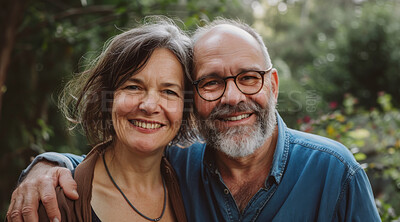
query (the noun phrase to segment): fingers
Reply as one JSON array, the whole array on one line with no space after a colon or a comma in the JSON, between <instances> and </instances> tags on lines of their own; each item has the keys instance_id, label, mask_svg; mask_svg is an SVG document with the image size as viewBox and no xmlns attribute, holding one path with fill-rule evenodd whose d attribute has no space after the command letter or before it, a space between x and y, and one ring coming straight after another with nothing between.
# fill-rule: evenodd
<instances>
[{"instance_id":1,"label":"fingers","mask_svg":"<svg viewBox=\"0 0 400 222\"><path fill-rule=\"evenodd\" d=\"M34 222L38 222L38 214L37 209L39 208L39 204L38 199L39 199L38 192L26 192L24 195L24 199L22 209L22 216L24 221Z\"/></svg>"},{"instance_id":2,"label":"fingers","mask_svg":"<svg viewBox=\"0 0 400 222\"><path fill-rule=\"evenodd\" d=\"M11 213L14 208L15 203L14 196L15 190L12 195L12 196L9 207L6 214L7 221L11 221Z\"/></svg>"},{"instance_id":3,"label":"fingers","mask_svg":"<svg viewBox=\"0 0 400 222\"><path fill-rule=\"evenodd\" d=\"M7 213L7 219L8 221L17 222L21 222L23 221L21 209L22 207L22 197L19 195L18 190L15 190L12 195L12 199L8 210Z\"/></svg>"},{"instance_id":4,"label":"fingers","mask_svg":"<svg viewBox=\"0 0 400 222\"><path fill-rule=\"evenodd\" d=\"M60 221L61 215L58 205L55 189L55 187L52 181L50 180L43 180L40 184L39 188L38 189L39 196L46 211L48 218L52 221L56 222Z\"/></svg>"},{"instance_id":5,"label":"fingers","mask_svg":"<svg viewBox=\"0 0 400 222\"><path fill-rule=\"evenodd\" d=\"M14 222L30 221L35 222L39 221L38 214L39 200L42 200L43 205L50 221L59 222L61 218L61 215L58 206L55 188L58 184L64 189L67 196L72 199L77 199L78 195L76 191L77 186L75 181L72 178L70 171L67 169L59 167L54 167L54 164L45 162L38 162L32 169L25 179L12 194L12 198L7 214L7 220Z\"/></svg>"},{"instance_id":6,"label":"fingers","mask_svg":"<svg viewBox=\"0 0 400 222\"><path fill-rule=\"evenodd\" d=\"M59 183L60 185L63 189L65 195L69 198L73 200L77 200L79 197L78 193L77 192L77 185L75 181L72 177L72 175L70 171L68 169L64 168L59 168L58 171L59 179Z\"/></svg>"}]
</instances>

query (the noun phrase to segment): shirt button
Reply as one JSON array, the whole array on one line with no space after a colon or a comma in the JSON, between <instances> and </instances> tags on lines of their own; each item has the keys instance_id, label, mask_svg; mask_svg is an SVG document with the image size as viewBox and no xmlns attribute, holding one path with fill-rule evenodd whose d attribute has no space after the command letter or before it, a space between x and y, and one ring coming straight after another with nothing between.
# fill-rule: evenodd
<instances>
[{"instance_id":1,"label":"shirt button","mask_svg":"<svg viewBox=\"0 0 400 222\"><path fill-rule=\"evenodd\" d=\"M229 190L228 189L224 189L224 193L227 194L229 194Z\"/></svg>"}]
</instances>

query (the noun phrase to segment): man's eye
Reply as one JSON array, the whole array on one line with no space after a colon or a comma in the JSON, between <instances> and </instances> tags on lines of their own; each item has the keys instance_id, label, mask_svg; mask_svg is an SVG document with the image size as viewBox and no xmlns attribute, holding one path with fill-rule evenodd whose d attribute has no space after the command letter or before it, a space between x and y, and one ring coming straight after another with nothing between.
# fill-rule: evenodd
<instances>
[{"instance_id":1,"label":"man's eye","mask_svg":"<svg viewBox=\"0 0 400 222\"><path fill-rule=\"evenodd\" d=\"M240 84L249 86L251 85L260 84L262 80L262 76L257 73L247 73L237 76L237 83Z\"/></svg>"},{"instance_id":2,"label":"man's eye","mask_svg":"<svg viewBox=\"0 0 400 222\"><path fill-rule=\"evenodd\" d=\"M201 88L216 87L220 85L221 83L221 81L215 80L209 80L202 82L200 85Z\"/></svg>"},{"instance_id":3,"label":"man's eye","mask_svg":"<svg viewBox=\"0 0 400 222\"><path fill-rule=\"evenodd\" d=\"M243 76L240 80L246 81L247 80L254 80L259 79L257 77L253 76Z\"/></svg>"},{"instance_id":4,"label":"man's eye","mask_svg":"<svg viewBox=\"0 0 400 222\"><path fill-rule=\"evenodd\" d=\"M239 81L247 81L256 80L260 79L260 77L256 75L242 75L244 76L240 76Z\"/></svg>"}]
</instances>

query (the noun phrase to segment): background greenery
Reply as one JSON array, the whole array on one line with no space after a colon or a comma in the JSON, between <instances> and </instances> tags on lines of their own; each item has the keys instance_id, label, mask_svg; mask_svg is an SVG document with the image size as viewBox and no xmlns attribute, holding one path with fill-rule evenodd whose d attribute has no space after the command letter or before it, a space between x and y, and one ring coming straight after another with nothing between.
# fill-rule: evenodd
<instances>
[{"instance_id":1,"label":"background greenery","mask_svg":"<svg viewBox=\"0 0 400 222\"><path fill-rule=\"evenodd\" d=\"M97 55L108 38L141 23L146 15L161 14L182 20L181 27L191 32L203 20L211 20L217 16L242 19L261 33L269 49L274 65L279 71L280 82L279 111L290 127L332 138L346 144L365 169L371 181L379 210L383 221L400 221L400 86L400 0L336 0L332 1L318 0L167 0L41 0L1 1L0 6L0 43L0 140L2 147L0 151L0 217L4 217L11 193L20 172L30 161L33 156L45 151L85 153L89 150L86 140L79 134L71 135L66 129L65 123L56 106L58 94L67 80L75 73L82 71L88 61Z\"/></svg>"}]
</instances>

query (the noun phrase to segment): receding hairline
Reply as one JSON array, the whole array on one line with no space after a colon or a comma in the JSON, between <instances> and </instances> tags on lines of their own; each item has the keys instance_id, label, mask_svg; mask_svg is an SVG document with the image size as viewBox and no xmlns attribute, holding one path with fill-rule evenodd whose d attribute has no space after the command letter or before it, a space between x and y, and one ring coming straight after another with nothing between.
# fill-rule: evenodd
<instances>
[{"instance_id":1,"label":"receding hairline","mask_svg":"<svg viewBox=\"0 0 400 222\"><path fill-rule=\"evenodd\" d=\"M218 24L217 24L213 26L200 28L200 29L204 29L198 33L194 33L196 34L193 36L193 41L194 43L198 41L211 32L218 30L235 30L240 31L246 33L254 38L251 34L242 28L233 24L224 23Z\"/></svg>"},{"instance_id":2,"label":"receding hairline","mask_svg":"<svg viewBox=\"0 0 400 222\"><path fill-rule=\"evenodd\" d=\"M199 43L202 43L207 38L209 38L214 35L231 35L236 37L241 38L246 41L250 40L251 41L261 48L262 46L253 35L252 35L247 31L237 26L230 24L219 24L215 26L214 26L198 35L196 39L193 40L193 49L195 49Z\"/></svg>"},{"instance_id":3,"label":"receding hairline","mask_svg":"<svg viewBox=\"0 0 400 222\"><path fill-rule=\"evenodd\" d=\"M195 49L198 41L204 38L204 36L209 34L214 28L223 26L232 27L243 31L251 36L255 40L257 44L260 48L262 53L265 60L265 64L268 66L272 66L271 59L266 46L260 34L247 24L239 20L228 19L219 17L218 18L202 27L198 27L196 31L193 33L192 38L193 49ZM197 55L193 54L193 64L191 74L193 77L196 64L195 60Z\"/></svg>"}]
</instances>

